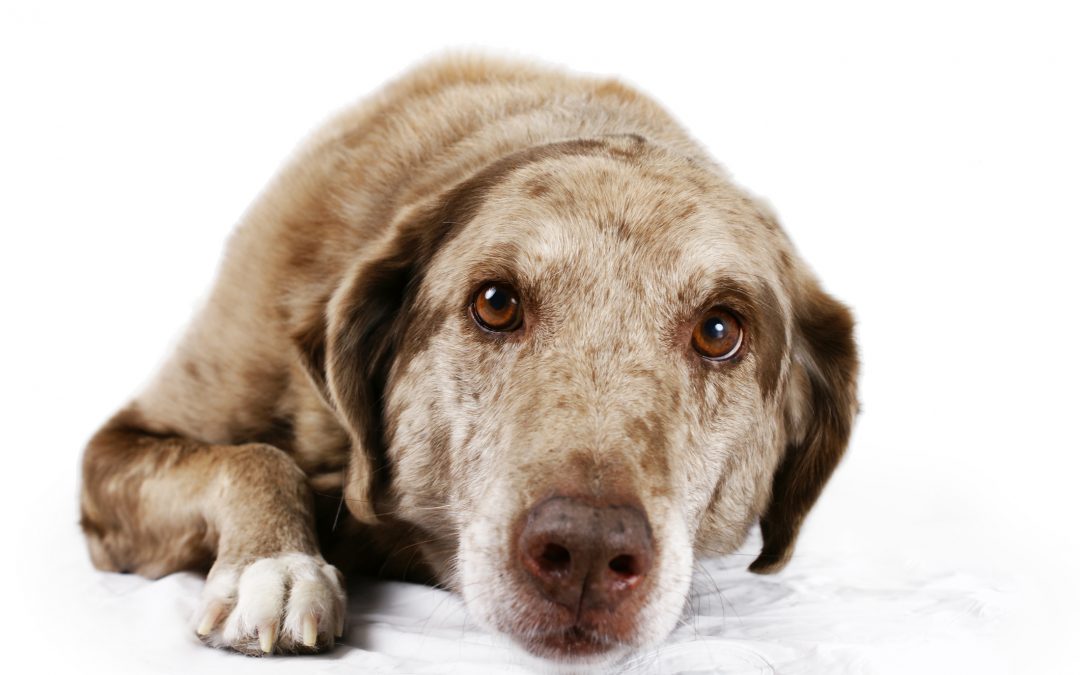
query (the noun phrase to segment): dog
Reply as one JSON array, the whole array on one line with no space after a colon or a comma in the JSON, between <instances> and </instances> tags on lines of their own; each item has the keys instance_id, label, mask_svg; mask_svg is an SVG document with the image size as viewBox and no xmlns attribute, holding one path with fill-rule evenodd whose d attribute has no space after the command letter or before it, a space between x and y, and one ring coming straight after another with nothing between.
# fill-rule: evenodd
<instances>
[{"instance_id":1,"label":"dog","mask_svg":"<svg viewBox=\"0 0 1080 675\"><path fill-rule=\"evenodd\" d=\"M685 605L695 557L733 553L759 523L764 543L750 570L773 573L789 561L800 526L844 452L857 409L857 353L850 310L825 293L767 207L738 188L656 101L615 80L573 75L547 66L476 56L429 61L333 119L309 139L246 214L231 240L212 293L155 379L89 440L82 463L81 524L96 568L156 577L189 568L209 571L193 628L206 644L251 654L313 652L331 648L344 629L344 574L376 574L433 583L460 593L472 618L542 659L605 664L662 640L674 627Z\"/></svg>"}]
</instances>

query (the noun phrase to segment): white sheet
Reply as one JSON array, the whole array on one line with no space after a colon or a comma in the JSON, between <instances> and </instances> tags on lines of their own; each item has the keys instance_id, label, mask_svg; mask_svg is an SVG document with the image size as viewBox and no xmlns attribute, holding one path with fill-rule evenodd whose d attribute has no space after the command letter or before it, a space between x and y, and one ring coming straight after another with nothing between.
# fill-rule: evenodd
<instances>
[{"instance_id":1,"label":"white sheet","mask_svg":"<svg viewBox=\"0 0 1080 675\"><path fill-rule=\"evenodd\" d=\"M744 570L757 542L749 542L741 555L700 563L684 621L665 644L634 656L613 670L636 673L848 673L1007 672L996 637L1011 596L970 573L883 570L846 551L837 556L801 555L779 576L757 576ZM202 581L198 574L176 574L158 581L93 571L79 549L78 535L72 528L53 536L68 555L53 560L51 597L69 603L59 614L73 619L48 649L49 664L63 672L103 670L112 673L458 673L531 673L545 669L502 639L477 628L467 619L461 601L450 593L417 585L385 582L358 582L350 587L349 624L343 641L332 653L315 657L252 658L206 648L196 640L189 624Z\"/></svg>"}]
</instances>

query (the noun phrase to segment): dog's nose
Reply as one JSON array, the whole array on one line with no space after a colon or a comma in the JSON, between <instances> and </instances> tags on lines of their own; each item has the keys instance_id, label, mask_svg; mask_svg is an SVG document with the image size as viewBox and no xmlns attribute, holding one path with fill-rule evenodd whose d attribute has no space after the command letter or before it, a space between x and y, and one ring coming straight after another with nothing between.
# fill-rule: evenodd
<instances>
[{"instance_id":1,"label":"dog's nose","mask_svg":"<svg viewBox=\"0 0 1080 675\"><path fill-rule=\"evenodd\" d=\"M571 609L597 609L612 610L641 586L652 566L653 548L651 532L647 518L639 507L624 505L594 505L572 497L552 497L538 503L528 513L518 542L521 565L540 591L549 599Z\"/></svg>"}]
</instances>

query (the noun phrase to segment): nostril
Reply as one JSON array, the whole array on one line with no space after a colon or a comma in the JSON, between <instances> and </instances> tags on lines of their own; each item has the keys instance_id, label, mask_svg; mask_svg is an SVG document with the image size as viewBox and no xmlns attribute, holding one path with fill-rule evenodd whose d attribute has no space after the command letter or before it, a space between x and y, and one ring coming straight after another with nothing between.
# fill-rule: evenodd
<instances>
[{"instance_id":1,"label":"nostril","mask_svg":"<svg viewBox=\"0 0 1080 675\"><path fill-rule=\"evenodd\" d=\"M556 574L570 569L571 555L568 549L558 544L548 543L537 558L537 564L542 571L551 574Z\"/></svg>"},{"instance_id":2,"label":"nostril","mask_svg":"<svg viewBox=\"0 0 1080 675\"><path fill-rule=\"evenodd\" d=\"M610 560L608 566L610 570L620 577L627 578L635 577L641 574L641 565L636 557L627 554L623 554L615 557Z\"/></svg>"},{"instance_id":3,"label":"nostril","mask_svg":"<svg viewBox=\"0 0 1080 675\"><path fill-rule=\"evenodd\" d=\"M639 506L555 495L540 502L522 516L521 529L516 538L515 576L528 585L527 591L583 616L582 612L599 612L607 617L624 601L646 597L644 592L654 561L654 545L647 517Z\"/></svg>"}]
</instances>

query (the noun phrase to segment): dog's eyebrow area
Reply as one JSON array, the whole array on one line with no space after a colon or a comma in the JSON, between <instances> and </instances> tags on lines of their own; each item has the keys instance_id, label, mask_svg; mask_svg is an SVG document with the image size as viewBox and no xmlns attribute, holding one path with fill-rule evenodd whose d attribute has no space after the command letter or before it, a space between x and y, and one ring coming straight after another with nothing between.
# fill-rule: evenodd
<instances>
[{"instance_id":1,"label":"dog's eyebrow area","mask_svg":"<svg viewBox=\"0 0 1080 675\"><path fill-rule=\"evenodd\" d=\"M679 285L676 296L679 311L691 315L715 305L722 305L737 311L748 319L763 313L770 313L782 314L782 309L777 303L776 297L763 279L753 279L723 271L711 274L702 274L684 279Z\"/></svg>"}]
</instances>

